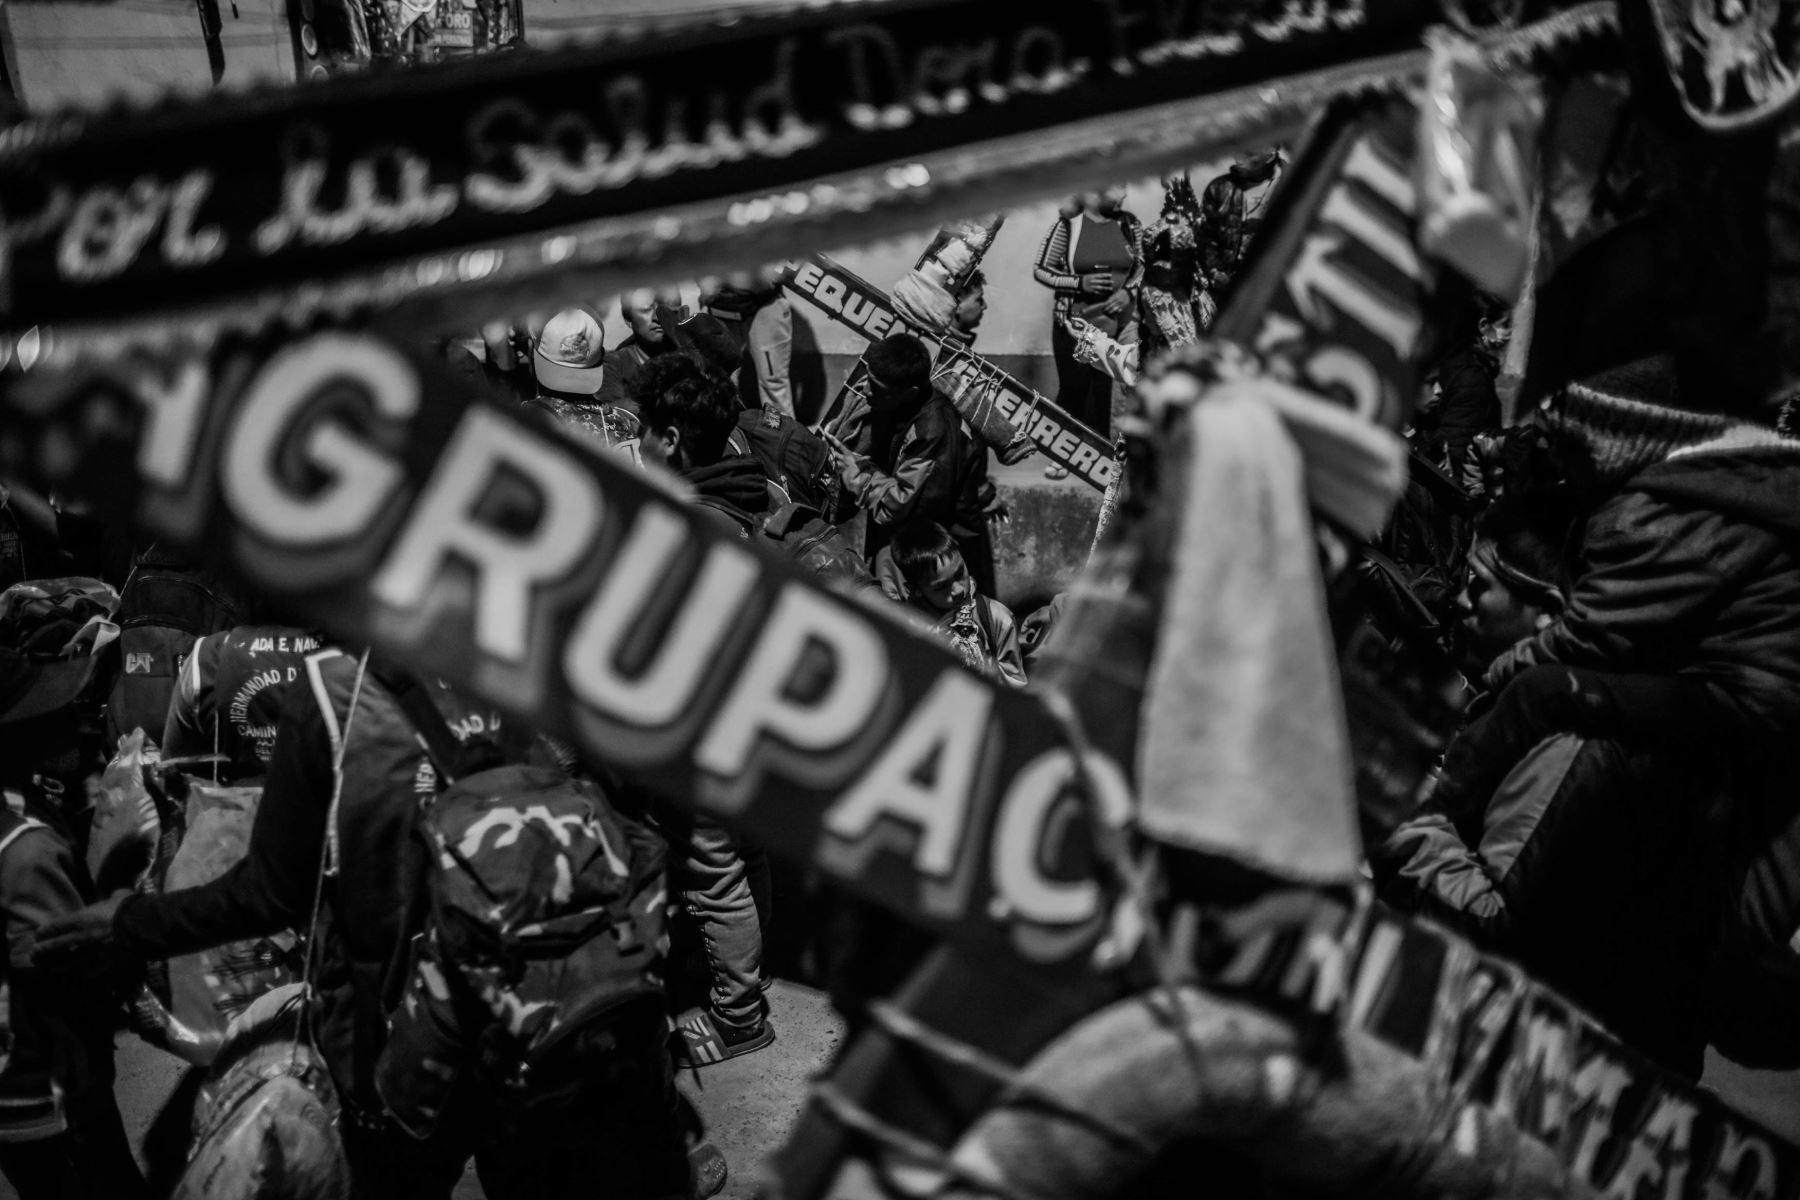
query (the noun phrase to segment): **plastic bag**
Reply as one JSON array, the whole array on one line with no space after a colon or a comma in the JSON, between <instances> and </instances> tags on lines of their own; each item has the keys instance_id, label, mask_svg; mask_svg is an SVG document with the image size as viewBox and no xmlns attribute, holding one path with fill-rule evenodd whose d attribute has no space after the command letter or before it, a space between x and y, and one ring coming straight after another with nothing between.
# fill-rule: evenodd
<instances>
[{"instance_id":1,"label":"plastic bag","mask_svg":"<svg viewBox=\"0 0 1800 1200\"><path fill-rule=\"evenodd\" d=\"M306 1015L303 985L292 984L261 997L230 1025L213 1074L202 1089L195 1117L195 1147L171 1200L337 1200L348 1193L349 1173L338 1131L339 1103L325 1063L300 1031Z\"/></svg>"},{"instance_id":2,"label":"plastic bag","mask_svg":"<svg viewBox=\"0 0 1800 1200\"><path fill-rule=\"evenodd\" d=\"M89 874L102 896L120 888L137 888L152 871L163 825L146 776L159 759L155 745L148 745L145 732L140 728L119 739L118 750L102 773L96 795L86 859Z\"/></svg>"},{"instance_id":3,"label":"plastic bag","mask_svg":"<svg viewBox=\"0 0 1800 1200\"><path fill-rule=\"evenodd\" d=\"M290 932L275 937L248 939L168 960L169 1009L174 1019L198 1038L198 1062L210 1062L224 1036L228 1022L260 996L296 979L289 960L296 940ZM189 779L185 833L163 880L165 892L200 886L219 877L244 858L262 788L216 785Z\"/></svg>"}]
</instances>

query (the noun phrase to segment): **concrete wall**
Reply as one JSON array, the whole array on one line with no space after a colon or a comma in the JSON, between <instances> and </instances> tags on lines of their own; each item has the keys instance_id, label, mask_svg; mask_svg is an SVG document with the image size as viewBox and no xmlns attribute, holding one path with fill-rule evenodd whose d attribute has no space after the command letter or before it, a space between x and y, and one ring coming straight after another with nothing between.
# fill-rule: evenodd
<instances>
[{"instance_id":1,"label":"concrete wall","mask_svg":"<svg viewBox=\"0 0 1800 1200\"><path fill-rule=\"evenodd\" d=\"M1043 394L1055 396L1055 374L1050 350L1052 293L1037 283L1032 273L1041 244L1057 214L1058 200L1011 210L982 264L986 276L988 309L974 349ZM868 343L808 301L796 299L793 306L806 327L796 331L796 382L802 394L801 415L833 394ZM937 231L935 224L905 236L865 246L823 246L819 248L879 288L888 289L911 268ZM1148 223L1159 213L1163 194L1157 178L1131 181L1126 205ZM609 320L609 343L622 339L627 331L610 299L601 305ZM1228 164L1215 162L1197 164L1190 173L1200 187ZM697 287L681 288L684 299L691 304L697 297ZM1097 178L1096 187L1113 181Z\"/></svg>"},{"instance_id":2,"label":"concrete wall","mask_svg":"<svg viewBox=\"0 0 1800 1200\"><path fill-rule=\"evenodd\" d=\"M73 106L92 108L123 98L140 102L170 93L194 94L208 91L212 83L194 0L108 0L96 3L5 3L3 10L10 32L21 97L30 111L47 111ZM291 81L294 73L283 0L221 0L227 86L246 86L265 81Z\"/></svg>"}]
</instances>

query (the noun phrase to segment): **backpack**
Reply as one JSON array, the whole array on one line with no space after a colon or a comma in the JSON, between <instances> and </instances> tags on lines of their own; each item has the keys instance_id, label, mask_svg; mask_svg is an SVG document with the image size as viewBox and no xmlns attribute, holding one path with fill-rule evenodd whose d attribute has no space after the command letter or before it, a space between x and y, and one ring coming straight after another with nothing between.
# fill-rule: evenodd
<instances>
[{"instance_id":1,"label":"backpack","mask_svg":"<svg viewBox=\"0 0 1800 1200\"><path fill-rule=\"evenodd\" d=\"M791 499L823 513L827 504L831 469L830 455L822 439L797 420L769 409L759 409L743 415L727 443L733 451L754 457L767 477L781 490L783 501Z\"/></svg>"},{"instance_id":2,"label":"backpack","mask_svg":"<svg viewBox=\"0 0 1800 1200\"><path fill-rule=\"evenodd\" d=\"M186 657L201 636L226 630L242 623L238 604L205 573L168 556L158 556L154 548L140 555L121 593L118 612L121 669L108 700L107 744L142 727L154 742L161 739L168 710Z\"/></svg>"},{"instance_id":3,"label":"backpack","mask_svg":"<svg viewBox=\"0 0 1800 1200\"><path fill-rule=\"evenodd\" d=\"M476 1070L482 1085L522 1086L554 1058L562 1076L570 1037L640 1000L661 1003L667 936L666 845L653 831L616 811L596 785L548 767L494 763L492 754L456 745L454 735L423 689L402 683L393 690L437 767L443 790L420 809L416 831L426 846L421 920L390 1016L389 1036L375 1065L375 1085L391 1118L417 1138L433 1132L457 1080Z\"/></svg>"}]
</instances>

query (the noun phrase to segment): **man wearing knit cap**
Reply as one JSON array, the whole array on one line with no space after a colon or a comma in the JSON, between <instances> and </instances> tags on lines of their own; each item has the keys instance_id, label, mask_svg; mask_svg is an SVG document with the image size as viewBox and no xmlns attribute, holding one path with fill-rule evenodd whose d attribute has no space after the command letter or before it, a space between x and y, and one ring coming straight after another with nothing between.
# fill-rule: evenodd
<instances>
[{"instance_id":1,"label":"man wearing knit cap","mask_svg":"<svg viewBox=\"0 0 1800 1200\"><path fill-rule=\"evenodd\" d=\"M1712 756L1620 737L1600 736L1567 727L1520 734L1521 748L1483 805L1453 806L1437 794L1369 854L1380 893L1389 902L1457 927L1487 947L1507 955L1594 1013L1614 1032L1668 1069L1695 1078L1706 1043L1700 984L1723 885L1722 856L1698 849L1720 843L1728 780ZM1500 502L1484 516L1469 558L1469 579L1459 599L1471 653L1487 657L1552 625L1568 600L1559 561L1571 520L1553 506ZM1528 698L1527 718L1547 708L1528 678L1503 692L1506 707ZM1470 709L1480 719L1493 705L1492 693L1477 697Z\"/></svg>"},{"instance_id":2,"label":"man wearing knit cap","mask_svg":"<svg viewBox=\"0 0 1800 1200\"><path fill-rule=\"evenodd\" d=\"M942 524L955 537L980 594L994 595L993 552L987 523L996 503L995 489L988 475L988 447L973 434L949 398L932 383L930 354L917 336L899 332L874 343L865 356L870 384L869 454L861 454L835 436L826 437L846 492L869 514L869 555L886 545L895 529L913 520Z\"/></svg>"},{"instance_id":3,"label":"man wearing knit cap","mask_svg":"<svg viewBox=\"0 0 1800 1200\"><path fill-rule=\"evenodd\" d=\"M1589 501L1569 603L1553 621L1494 660L1485 678L1498 697L1493 710L1452 743L1433 803L1444 813L1481 812L1526 750L1559 729L1667 748L1689 747L1735 771L1735 866L1717 952L1726 960L1708 975L1735 981L1723 990L1737 1010L1766 1002L1754 1020L1730 1017L1713 1036L1749 1035L1732 1057L1800 1066L1800 957L1790 947L1800 929L1800 778L1793 746L1800 719L1800 445L1753 421L1695 409L1678 388L1669 358L1634 363L1569 386L1545 404L1537 419L1560 441L1577 449L1589 473Z\"/></svg>"}]
</instances>

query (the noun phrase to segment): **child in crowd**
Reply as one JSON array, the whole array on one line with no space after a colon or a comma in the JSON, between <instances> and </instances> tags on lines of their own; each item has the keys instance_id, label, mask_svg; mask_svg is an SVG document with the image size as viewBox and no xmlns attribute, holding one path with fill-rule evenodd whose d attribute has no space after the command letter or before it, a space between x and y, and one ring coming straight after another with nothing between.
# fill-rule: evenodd
<instances>
[{"instance_id":1,"label":"child in crowd","mask_svg":"<svg viewBox=\"0 0 1800 1200\"><path fill-rule=\"evenodd\" d=\"M915 523L898 530L893 541L876 556L877 576L886 594L899 601L960 653L968 667L1017 687L1025 686L1026 678L1016 622L1010 610L997 600L979 594L957 543L943 527L934 523Z\"/></svg>"}]
</instances>

